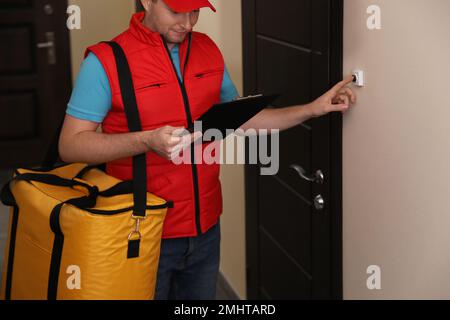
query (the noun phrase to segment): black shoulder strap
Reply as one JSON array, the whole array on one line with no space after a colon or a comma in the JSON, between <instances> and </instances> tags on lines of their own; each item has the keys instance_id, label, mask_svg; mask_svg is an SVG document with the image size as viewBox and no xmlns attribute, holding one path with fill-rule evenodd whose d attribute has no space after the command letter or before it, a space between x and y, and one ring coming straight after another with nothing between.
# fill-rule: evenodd
<instances>
[{"instance_id":1,"label":"black shoulder strap","mask_svg":"<svg viewBox=\"0 0 450 320\"><path fill-rule=\"evenodd\" d=\"M119 44L115 42L104 42L111 47L116 60L117 70L122 98L128 125L130 132L137 132L142 131L142 129L135 93L131 72L125 53ZM134 215L144 217L145 215L147 191L147 174L146 153L133 157L133 177Z\"/></svg>"}]
</instances>

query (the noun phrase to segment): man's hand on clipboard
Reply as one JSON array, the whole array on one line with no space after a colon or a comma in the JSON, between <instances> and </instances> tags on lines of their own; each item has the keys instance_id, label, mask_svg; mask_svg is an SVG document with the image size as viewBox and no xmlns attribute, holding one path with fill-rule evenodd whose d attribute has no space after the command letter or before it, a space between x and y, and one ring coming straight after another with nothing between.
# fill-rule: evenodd
<instances>
[{"instance_id":1,"label":"man's hand on clipboard","mask_svg":"<svg viewBox=\"0 0 450 320\"><path fill-rule=\"evenodd\" d=\"M145 143L149 146L150 150L156 153L162 157L168 160L172 160L178 156L182 150L189 146L192 143L196 141L202 137L202 132L197 132L191 133L183 127L179 127L165 126L166 127L159 128L149 132L148 140Z\"/></svg>"},{"instance_id":2,"label":"man's hand on clipboard","mask_svg":"<svg viewBox=\"0 0 450 320\"><path fill-rule=\"evenodd\" d=\"M193 143L194 143L199 139L201 139L203 135L201 131L196 131L192 133L187 130L188 129L182 128L178 128L172 133L175 139L180 138L179 142L175 146L172 151L171 157L171 161L172 160L178 156L179 156L181 151L187 148Z\"/></svg>"}]
</instances>

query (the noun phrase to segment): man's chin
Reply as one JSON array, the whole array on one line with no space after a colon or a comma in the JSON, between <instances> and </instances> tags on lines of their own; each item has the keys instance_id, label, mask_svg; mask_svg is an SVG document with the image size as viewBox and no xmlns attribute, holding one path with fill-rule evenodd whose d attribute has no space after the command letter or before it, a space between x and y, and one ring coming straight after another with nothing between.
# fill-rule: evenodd
<instances>
[{"instance_id":1,"label":"man's chin","mask_svg":"<svg viewBox=\"0 0 450 320\"><path fill-rule=\"evenodd\" d=\"M182 34L184 35L176 36L172 36L166 37L166 41L170 42L171 43L182 43L185 39L187 35L188 34Z\"/></svg>"}]
</instances>

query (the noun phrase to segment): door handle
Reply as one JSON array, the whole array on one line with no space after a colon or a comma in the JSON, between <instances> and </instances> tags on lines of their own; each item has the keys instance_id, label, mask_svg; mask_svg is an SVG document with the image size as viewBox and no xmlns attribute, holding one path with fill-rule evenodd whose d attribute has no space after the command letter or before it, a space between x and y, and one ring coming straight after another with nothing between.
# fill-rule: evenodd
<instances>
[{"instance_id":1,"label":"door handle","mask_svg":"<svg viewBox=\"0 0 450 320\"><path fill-rule=\"evenodd\" d=\"M313 174L308 175L304 169L300 166L295 164L293 164L289 167L295 170L299 175L302 178L307 181L319 184L323 184L324 180L324 175L322 171L320 170L318 170Z\"/></svg>"},{"instance_id":2,"label":"door handle","mask_svg":"<svg viewBox=\"0 0 450 320\"><path fill-rule=\"evenodd\" d=\"M55 33L53 32L45 32L46 42L37 43L37 48L40 49L47 49L47 55L48 65L52 65L56 64L56 60L55 39Z\"/></svg>"},{"instance_id":3,"label":"door handle","mask_svg":"<svg viewBox=\"0 0 450 320\"><path fill-rule=\"evenodd\" d=\"M317 195L314 200L314 205L317 210L323 210L325 205L325 202L322 196L321 195Z\"/></svg>"}]
</instances>

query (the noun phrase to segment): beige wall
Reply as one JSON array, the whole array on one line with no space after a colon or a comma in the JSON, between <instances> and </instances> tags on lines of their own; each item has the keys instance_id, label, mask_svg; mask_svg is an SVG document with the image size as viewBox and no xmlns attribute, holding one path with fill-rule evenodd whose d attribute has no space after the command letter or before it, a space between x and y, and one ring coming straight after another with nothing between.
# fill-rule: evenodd
<instances>
[{"instance_id":1,"label":"beige wall","mask_svg":"<svg viewBox=\"0 0 450 320\"><path fill-rule=\"evenodd\" d=\"M78 5L81 10L81 30L70 30L73 81L75 81L82 61L84 56L84 52L87 47L102 41L106 41L111 39L126 29L128 26L131 15L135 10L135 0L69 0L69 5Z\"/></svg>"},{"instance_id":2,"label":"beige wall","mask_svg":"<svg viewBox=\"0 0 450 320\"><path fill-rule=\"evenodd\" d=\"M242 299L246 298L245 257L245 203L244 170L243 165L221 165L221 178L224 201L224 211L221 220L222 228L221 265L220 269L222 273L236 292ZM217 13L203 9L196 30L208 34L219 46L224 56L230 75L240 94L242 94L242 34L241 11L241 0L212 0L213 5L217 8Z\"/></svg>"},{"instance_id":3,"label":"beige wall","mask_svg":"<svg viewBox=\"0 0 450 320\"><path fill-rule=\"evenodd\" d=\"M450 2L446 0L345 0L345 29L344 70L347 74L352 68L362 68L366 73L367 86L358 90L359 100L358 106L344 118L344 183L343 187L344 237L344 298L383 299L450 298L450 204L448 200L450 192L450 95L450 58L450 41L448 35L450 28ZM380 5L382 16L382 30L370 31L366 28L367 7L373 4ZM366 270L369 265L381 266L381 290L368 290L366 286Z\"/></svg>"}]
</instances>

